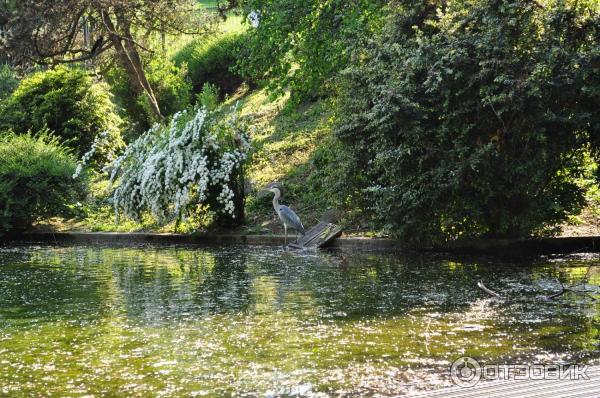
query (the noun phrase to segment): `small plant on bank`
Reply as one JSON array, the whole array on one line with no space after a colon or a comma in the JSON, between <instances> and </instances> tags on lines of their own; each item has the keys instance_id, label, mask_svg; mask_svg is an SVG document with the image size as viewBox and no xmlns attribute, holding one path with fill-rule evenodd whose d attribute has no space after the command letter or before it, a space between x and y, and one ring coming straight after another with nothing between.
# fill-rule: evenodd
<instances>
[{"instance_id":1,"label":"small plant on bank","mask_svg":"<svg viewBox=\"0 0 600 398\"><path fill-rule=\"evenodd\" d=\"M221 224L239 224L244 217L243 178L243 167L248 155L250 145L244 128L235 115L224 119L219 111L210 112L203 108L192 111L177 112L167 125L156 125L128 146L123 155L118 158L111 167L110 183L117 183L112 198L115 211L135 220L140 220L145 213L150 213L161 224L195 215L208 209L216 214Z\"/></svg>"},{"instance_id":2,"label":"small plant on bank","mask_svg":"<svg viewBox=\"0 0 600 398\"><path fill-rule=\"evenodd\" d=\"M241 85L244 80L242 76L235 68L240 56L240 49L245 45L246 35L239 33L233 34L229 33L220 35L210 40L202 38L193 41L184 47L174 55L173 60L175 64L182 67L187 65L187 76L192 83L194 92L199 93L208 82L217 87L222 95L233 93Z\"/></svg>"},{"instance_id":3,"label":"small plant on bank","mask_svg":"<svg viewBox=\"0 0 600 398\"><path fill-rule=\"evenodd\" d=\"M210 111L216 109L219 103L219 91L218 87L211 83L207 83L202 87L202 91L196 96L198 104L203 107Z\"/></svg>"}]
</instances>

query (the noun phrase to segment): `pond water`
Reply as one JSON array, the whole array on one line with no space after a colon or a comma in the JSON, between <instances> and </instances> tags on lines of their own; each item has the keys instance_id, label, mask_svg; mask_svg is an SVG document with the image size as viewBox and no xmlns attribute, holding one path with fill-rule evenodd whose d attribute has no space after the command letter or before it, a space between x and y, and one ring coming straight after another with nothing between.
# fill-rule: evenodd
<instances>
[{"instance_id":1,"label":"pond water","mask_svg":"<svg viewBox=\"0 0 600 398\"><path fill-rule=\"evenodd\" d=\"M550 301L540 299L560 289L557 279L568 285L586 276L591 286L600 284L600 269L587 267L599 259L591 254L557 258L537 257L515 261L422 254L330 253L299 254L276 248L246 247L59 247L23 246L0 248L0 395L29 396L389 396L450 385L448 368L453 360L465 354L485 363L577 362L597 365L600 354L600 304L598 291L582 294L570 292ZM480 278L491 288L513 298L508 301L497 300L476 287Z\"/></svg>"}]
</instances>

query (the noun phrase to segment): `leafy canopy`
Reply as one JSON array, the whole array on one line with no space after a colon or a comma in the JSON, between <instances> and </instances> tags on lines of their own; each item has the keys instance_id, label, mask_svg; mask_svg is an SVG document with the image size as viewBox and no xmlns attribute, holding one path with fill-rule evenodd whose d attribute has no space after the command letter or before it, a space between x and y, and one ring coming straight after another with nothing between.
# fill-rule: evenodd
<instances>
[{"instance_id":1,"label":"leafy canopy","mask_svg":"<svg viewBox=\"0 0 600 398\"><path fill-rule=\"evenodd\" d=\"M160 36L205 33L212 28L215 15L202 11L198 0L20 0L0 2L0 24L6 25L5 34L0 36L0 51L9 54L13 63L23 65L34 63L52 65L93 60L105 55L118 62L126 72L129 84L136 97L142 94L146 96L150 110L159 120L162 114L152 86L148 80L140 52L148 52L150 42Z\"/></svg>"},{"instance_id":2,"label":"leafy canopy","mask_svg":"<svg viewBox=\"0 0 600 398\"><path fill-rule=\"evenodd\" d=\"M11 67L7 65L0 65L0 100L3 100L11 94L17 87L19 82L15 73Z\"/></svg>"},{"instance_id":3,"label":"leafy canopy","mask_svg":"<svg viewBox=\"0 0 600 398\"><path fill-rule=\"evenodd\" d=\"M332 79L348 62L350 53L347 49L354 45L363 34L366 38L377 28L383 12L382 6L387 1L379 0L247 0L242 3L246 13L258 23L257 27L249 29L246 43L243 49L245 53L240 59L239 64L242 73L255 81L263 80L274 93L280 93L287 88L291 89L293 97L299 101L330 93Z\"/></svg>"}]
</instances>

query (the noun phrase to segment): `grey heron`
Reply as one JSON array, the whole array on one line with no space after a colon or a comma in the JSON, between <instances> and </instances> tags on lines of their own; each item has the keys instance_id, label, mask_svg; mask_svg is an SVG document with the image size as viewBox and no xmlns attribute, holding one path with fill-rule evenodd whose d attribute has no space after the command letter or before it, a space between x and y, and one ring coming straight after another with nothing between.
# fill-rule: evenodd
<instances>
[{"instance_id":1,"label":"grey heron","mask_svg":"<svg viewBox=\"0 0 600 398\"><path fill-rule=\"evenodd\" d=\"M303 236L305 234L305 230L301 221L297 214L293 210L288 207L284 205L279 205L279 200L281 196L281 192L279 188L274 187L267 190L274 193L273 202L273 206L277 214L282 222L284 226L284 234L285 232L284 244L287 245L287 228L292 228Z\"/></svg>"}]
</instances>

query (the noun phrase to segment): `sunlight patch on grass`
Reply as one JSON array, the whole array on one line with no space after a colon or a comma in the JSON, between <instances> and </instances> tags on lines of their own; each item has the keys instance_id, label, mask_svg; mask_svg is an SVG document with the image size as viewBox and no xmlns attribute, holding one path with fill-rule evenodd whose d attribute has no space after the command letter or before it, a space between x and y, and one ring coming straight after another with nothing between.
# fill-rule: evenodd
<instances>
[{"instance_id":1,"label":"sunlight patch on grass","mask_svg":"<svg viewBox=\"0 0 600 398\"><path fill-rule=\"evenodd\" d=\"M329 133L329 129L325 124L329 113L320 102L313 103L297 110L289 110L285 108L289 95L284 96L272 101L264 90L260 90L241 97L233 96L228 102L232 104L237 102L242 116L249 122L252 141L255 149L248 172L249 179L259 188L270 182L278 180L284 180L298 167L308 162L320 139Z\"/></svg>"}]
</instances>

